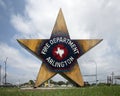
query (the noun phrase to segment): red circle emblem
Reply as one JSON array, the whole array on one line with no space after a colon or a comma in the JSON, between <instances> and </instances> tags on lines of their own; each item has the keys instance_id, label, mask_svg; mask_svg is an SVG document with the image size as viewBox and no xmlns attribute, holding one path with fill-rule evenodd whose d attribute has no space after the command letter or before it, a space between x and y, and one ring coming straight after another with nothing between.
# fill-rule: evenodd
<instances>
[{"instance_id":1,"label":"red circle emblem","mask_svg":"<svg viewBox=\"0 0 120 96\"><path fill-rule=\"evenodd\" d=\"M54 47L52 50L52 54L54 57L55 58L60 61L67 57L68 55L68 49L62 44L58 44L55 46Z\"/></svg>"}]
</instances>

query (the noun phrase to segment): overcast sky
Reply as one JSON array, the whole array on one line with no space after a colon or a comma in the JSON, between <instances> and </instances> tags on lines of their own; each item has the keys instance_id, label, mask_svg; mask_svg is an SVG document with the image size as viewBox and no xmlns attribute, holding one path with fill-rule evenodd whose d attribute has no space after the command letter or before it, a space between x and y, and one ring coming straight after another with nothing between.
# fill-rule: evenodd
<instances>
[{"instance_id":1,"label":"overcast sky","mask_svg":"<svg viewBox=\"0 0 120 96\"><path fill-rule=\"evenodd\" d=\"M120 0L35 0L0 0L0 64L2 67L2 77L3 79L4 69L4 62L6 58L7 57L8 57L7 64L7 81L11 83L17 83L18 81L23 82L25 82L31 79L35 80L40 67L42 62L35 57L23 48L17 43L16 39L21 39L28 38L26 39L34 38L32 39L38 38L42 38L46 39L50 38L51 33L58 13L60 8L62 8L62 9L66 22L71 39L103 39L103 41L95 47L78 59L79 64L81 71L83 75L87 75L95 74L96 72L96 65L97 63L97 68L98 78L99 82L105 82L106 79L109 74L110 76L113 71L115 75L120 75L120 34ZM84 76L84 80L87 81L95 81L95 77L86 77ZM64 80L61 76L58 75L53 78L55 80Z\"/></svg>"}]
</instances>

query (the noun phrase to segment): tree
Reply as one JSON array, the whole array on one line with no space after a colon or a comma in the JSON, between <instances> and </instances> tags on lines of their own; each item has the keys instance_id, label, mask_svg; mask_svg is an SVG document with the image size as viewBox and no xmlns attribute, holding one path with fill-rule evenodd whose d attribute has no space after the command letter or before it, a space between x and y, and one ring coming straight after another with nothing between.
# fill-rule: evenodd
<instances>
[{"instance_id":1,"label":"tree","mask_svg":"<svg viewBox=\"0 0 120 96\"><path fill-rule=\"evenodd\" d=\"M32 85L34 85L35 84L33 80L29 80L29 84Z\"/></svg>"},{"instance_id":2,"label":"tree","mask_svg":"<svg viewBox=\"0 0 120 96\"><path fill-rule=\"evenodd\" d=\"M50 80L50 84L58 85L57 84L57 82L51 79Z\"/></svg>"},{"instance_id":3,"label":"tree","mask_svg":"<svg viewBox=\"0 0 120 96\"><path fill-rule=\"evenodd\" d=\"M67 85L71 84L71 82L67 81L66 84Z\"/></svg>"},{"instance_id":4,"label":"tree","mask_svg":"<svg viewBox=\"0 0 120 96\"><path fill-rule=\"evenodd\" d=\"M60 85L65 85L65 82L63 81L58 81L57 84Z\"/></svg>"}]
</instances>

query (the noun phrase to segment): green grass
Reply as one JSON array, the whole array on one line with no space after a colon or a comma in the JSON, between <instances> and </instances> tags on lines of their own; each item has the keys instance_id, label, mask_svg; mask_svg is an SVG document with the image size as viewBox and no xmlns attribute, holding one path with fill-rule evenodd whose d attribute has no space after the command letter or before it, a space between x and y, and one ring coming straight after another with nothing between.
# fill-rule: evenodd
<instances>
[{"instance_id":1,"label":"green grass","mask_svg":"<svg viewBox=\"0 0 120 96\"><path fill-rule=\"evenodd\" d=\"M92 87L80 88L64 89L48 90L33 90L35 91L31 90L22 90L15 88L0 88L0 96L120 96L120 86L101 86L97 87Z\"/></svg>"}]
</instances>

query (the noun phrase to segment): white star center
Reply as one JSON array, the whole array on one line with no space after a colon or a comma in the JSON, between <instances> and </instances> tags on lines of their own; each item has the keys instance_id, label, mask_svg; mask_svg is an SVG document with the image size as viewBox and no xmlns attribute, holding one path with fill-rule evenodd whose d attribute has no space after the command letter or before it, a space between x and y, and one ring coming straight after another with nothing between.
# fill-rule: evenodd
<instances>
[{"instance_id":1,"label":"white star center","mask_svg":"<svg viewBox=\"0 0 120 96\"><path fill-rule=\"evenodd\" d=\"M57 47L57 51L54 52L59 55L61 58L63 56L64 52L64 50L62 49L59 48L61 47Z\"/></svg>"}]
</instances>

